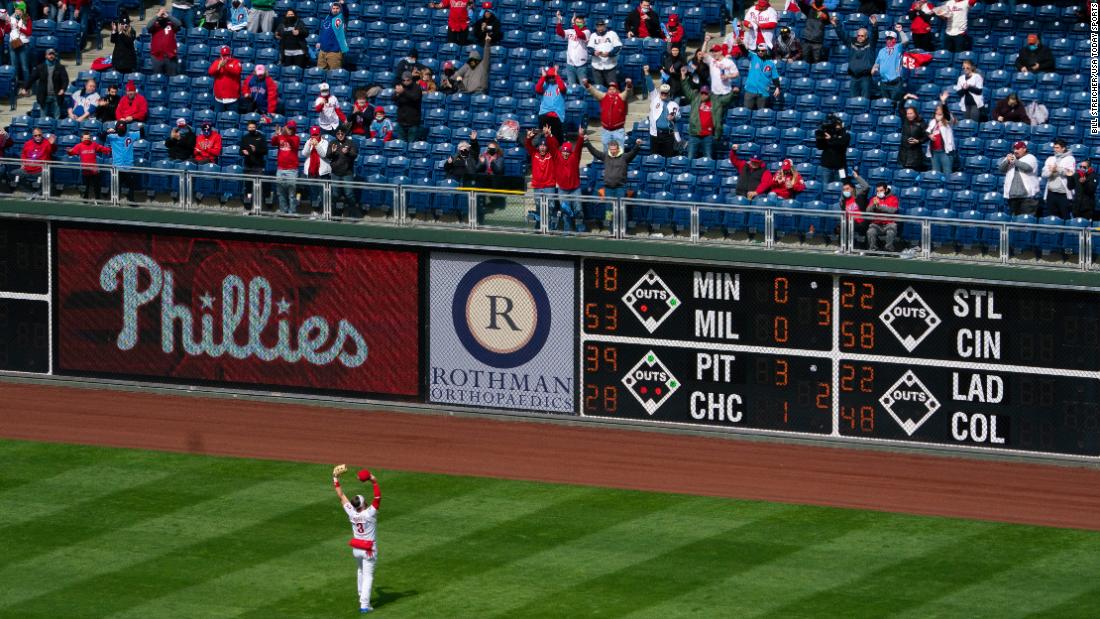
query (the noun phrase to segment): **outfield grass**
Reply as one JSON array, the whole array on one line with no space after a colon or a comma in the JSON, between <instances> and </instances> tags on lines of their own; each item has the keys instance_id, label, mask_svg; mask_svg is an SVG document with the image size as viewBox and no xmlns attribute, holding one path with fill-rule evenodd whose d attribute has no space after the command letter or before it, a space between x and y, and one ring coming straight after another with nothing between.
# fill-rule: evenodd
<instances>
[{"instance_id":1,"label":"outfield grass","mask_svg":"<svg viewBox=\"0 0 1100 619\"><path fill-rule=\"evenodd\" d=\"M1100 533L812 507L377 470L384 491L374 603L379 617L635 616L773 617L864 616L947 617L1096 616L1100 607ZM327 480L331 466L0 441L0 617L245 617L250 618L358 616L354 564L346 544L350 529Z\"/></svg>"}]
</instances>

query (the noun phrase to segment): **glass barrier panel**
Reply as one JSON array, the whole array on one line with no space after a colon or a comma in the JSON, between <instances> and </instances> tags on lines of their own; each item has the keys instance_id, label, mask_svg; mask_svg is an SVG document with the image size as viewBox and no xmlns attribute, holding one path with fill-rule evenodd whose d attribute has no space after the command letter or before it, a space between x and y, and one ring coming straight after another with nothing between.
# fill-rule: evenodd
<instances>
[{"instance_id":1,"label":"glass barrier panel","mask_svg":"<svg viewBox=\"0 0 1100 619\"><path fill-rule=\"evenodd\" d=\"M692 237L692 204L675 202L671 199L639 199L624 199L625 213L625 236L630 238L670 239L680 241L690 241Z\"/></svg>"},{"instance_id":2,"label":"glass barrier panel","mask_svg":"<svg viewBox=\"0 0 1100 619\"><path fill-rule=\"evenodd\" d=\"M457 187L438 187L411 185L402 186L408 223L415 226L433 226L468 227L469 209L471 194Z\"/></svg>"},{"instance_id":3,"label":"glass barrier panel","mask_svg":"<svg viewBox=\"0 0 1100 619\"><path fill-rule=\"evenodd\" d=\"M158 208L184 208L187 204L187 183L180 180L186 178L183 171L175 169L166 169L144 167L114 168L114 180L118 203L124 205Z\"/></svg>"}]
</instances>

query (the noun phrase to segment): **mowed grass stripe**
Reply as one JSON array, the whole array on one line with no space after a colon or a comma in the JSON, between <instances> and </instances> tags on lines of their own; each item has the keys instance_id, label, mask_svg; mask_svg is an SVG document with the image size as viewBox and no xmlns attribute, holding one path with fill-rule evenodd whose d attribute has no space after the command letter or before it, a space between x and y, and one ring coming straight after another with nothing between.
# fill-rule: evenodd
<instances>
[{"instance_id":1,"label":"mowed grass stripe","mask_svg":"<svg viewBox=\"0 0 1100 619\"><path fill-rule=\"evenodd\" d=\"M509 498L507 505L491 509L481 509L469 514L447 514L432 528L419 529L413 536L421 538L419 545L412 539L402 540L400 535L387 536L385 521L380 517L379 527L380 559L377 567L380 584L397 591L425 591L439 588L452 579L484 572L498 565L508 563L528 554L533 546L546 546L553 534L549 529L549 521L564 527L575 526L574 511L579 504L603 507L614 501L596 489L576 487L556 487L534 484L518 484L512 488L508 482L478 480L482 484L489 484ZM350 570L351 580L342 573L335 574L319 587L282 598L240 616L245 617L303 617L318 616L317 601L335 590L348 591L340 597L355 608L354 565L349 562L343 570ZM532 499L540 496L547 499L531 510ZM465 533L456 535L452 531L462 531L461 523L472 525ZM481 526L490 517L490 526ZM402 579L403 575L416 576Z\"/></svg>"},{"instance_id":2,"label":"mowed grass stripe","mask_svg":"<svg viewBox=\"0 0 1100 619\"><path fill-rule=\"evenodd\" d=\"M50 550L18 562L6 563L0 570L0 608L7 607L38 597L49 596L66 587L79 586L81 582L174 552L195 542L293 507L291 503L282 500L275 509L262 503L266 496L286 494L295 485L291 482L274 481L250 486L237 486L237 491L213 496L204 501L164 507L157 510L155 517L140 519L127 526L119 526L77 543ZM161 570L152 570L146 579L154 578Z\"/></svg>"},{"instance_id":3,"label":"mowed grass stripe","mask_svg":"<svg viewBox=\"0 0 1100 619\"><path fill-rule=\"evenodd\" d=\"M1027 615L1030 618L1057 619L1094 619L1100 606L1100 584L1093 584L1088 589L1071 598L1054 605L1049 606L1041 610ZM1082 580L1094 581L1095 571L1091 574L1082 571L1078 576Z\"/></svg>"},{"instance_id":4,"label":"mowed grass stripe","mask_svg":"<svg viewBox=\"0 0 1100 619\"><path fill-rule=\"evenodd\" d=\"M85 465L65 470L52 476L45 475L12 485L0 492L0 537L0 541L6 542L8 527L56 515L60 521L71 517L59 513L70 511L75 504L87 504L91 501L116 493L147 484L162 484L171 475L169 471L98 465Z\"/></svg>"},{"instance_id":5,"label":"mowed grass stripe","mask_svg":"<svg viewBox=\"0 0 1100 619\"><path fill-rule=\"evenodd\" d=\"M925 553L930 546L952 543L957 534L940 526L925 526L925 519L890 514L803 506L782 522L770 533L775 539L803 545L800 551L731 575L718 573L704 586L638 612L636 617L704 613L709 608L720 607L731 616L744 617L759 616L802 597L810 596L843 583L860 579L867 573ZM849 520L852 530L840 536L815 542L816 532L821 523L831 523ZM810 544L801 539L809 537Z\"/></svg>"},{"instance_id":6,"label":"mowed grass stripe","mask_svg":"<svg viewBox=\"0 0 1100 619\"><path fill-rule=\"evenodd\" d=\"M1096 535L1080 531L1050 530L1042 532L1050 536L1049 545L1060 550L1050 555L1034 557L1022 556L1013 567L941 598L913 608L898 616L915 618L967 614L976 606L980 608L979 614L992 617L1002 617L1037 612L1087 594L1097 586L1095 575L1100 574L1100 540ZM1032 583L1027 587L1019 587L1023 582ZM1093 590L1093 601L1100 601ZM1093 604L1094 614L1100 605Z\"/></svg>"},{"instance_id":7,"label":"mowed grass stripe","mask_svg":"<svg viewBox=\"0 0 1100 619\"><path fill-rule=\"evenodd\" d=\"M117 619L140 619L159 616L222 618L233 617L250 610L255 604L317 589L315 600L327 601L334 609L355 609L355 564L347 545L350 529L346 516L333 495L331 501L331 515L318 530L326 538L324 542L262 563L241 564L238 570L218 578L173 591L113 616ZM495 490L481 485L450 482L433 485L430 490L415 484L400 484L393 474L379 473L385 485L380 534L388 547L414 549L438 542L438 537L425 532L425 523L438 523L444 519L463 518L480 519L487 528L494 525L492 514L498 513L499 499ZM387 529L399 530L404 527L412 531L406 536L386 536ZM214 608L208 603L212 598L226 601ZM248 599L237 602L242 591L248 591ZM393 500L385 500L386 493L393 495ZM447 478L440 476L439 481L446 482Z\"/></svg>"},{"instance_id":8,"label":"mowed grass stripe","mask_svg":"<svg viewBox=\"0 0 1100 619\"><path fill-rule=\"evenodd\" d=\"M522 606L510 609L505 615L516 616L609 615L616 616L642 611L667 599L693 591L714 580L717 574L727 575L746 571L757 565L777 560L798 551L802 544L817 543L843 535L858 525L853 522L824 523L817 530L802 537L789 539L777 538L773 533L795 514L799 508L791 506L740 525L713 527L709 535L693 542L668 549L656 548L657 552L645 560L601 575L573 588L550 592Z\"/></svg>"},{"instance_id":9,"label":"mowed grass stripe","mask_svg":"<svg viewBox=\"0 0 1100 619\"><path fill-rule=\"evenodd\" d=\"M960 535L951 543L930 547L922 554L866 573L859 578L776 609L769 615L774 617L815 616L836 608L856 608L859 615L877 617L895 614L945 596L1011 568L1022 561L1031 561L1058 551L1046 543L1046 535L1036 535L1044 529L988 523L974 534ZM950 526L953 522L945 520L944 525ZM973 523L965 528L973 531Z\"/></svg>"},{"instance_id":10,"label":"mowed grass stripe","mask_svg":"<svg viewBox=\"0 0 1100 619\"><path fill-rule=\"evenodd\" d=\"M451 583L402 603L399 610L406 616L426 615L447 612L461 616L489 617L507 608L521 606L555 591L567 591L581 585L589 579L645 561L661 550L691 543L707 535L714 522L719 521L728 525L745 524L770 512L787 509L781 505L770 506L755 514L739 513L729 505L717 505L710 499L665 496L660 503L637 508L636 500L645 495L633 496L625 491L622 495L623 509L609 526L572 538L563 538L552 548L530 554L516 561L472 577L458 576ZM468 595L469 591L492 591L494 595ZM504 616L515 614L509 610Z\"/></svg>"}]
</instances>

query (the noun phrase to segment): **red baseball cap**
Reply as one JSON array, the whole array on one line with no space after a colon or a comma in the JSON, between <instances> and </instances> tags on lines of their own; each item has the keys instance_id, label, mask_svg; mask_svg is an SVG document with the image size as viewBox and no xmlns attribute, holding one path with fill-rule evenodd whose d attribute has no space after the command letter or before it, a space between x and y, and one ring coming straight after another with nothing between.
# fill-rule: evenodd
<instances>
[{"instance_id":1,"label":"red baseball cap","mask_svg":"<svg viewBox=\"0 0 1100 619\"><path fill-rule=\"evenodd\" d=\"M1027 147L1027 143L1023 141L1018 141L1013 144L1013 149L1026 149Z\"/></svg>"},{"instance_id":2,"label":"red baseball cap","mask_svg":"<svg viewBox=\"0 0 1100 619\"><path fill-rule=\"evenodd\" d=\"M231 55L231 48L228 46L222 46L220 49L220 54L223 56L227 56Z\"/></svg>"},{"instance_id":3,"label":"red baseball cap","mask_svg":"<svg viewBox=\"0 0 1100 619\"><path fill-rule=\"evenodd\" d=\"M312 126L310 129L310 134L311 136L320 135L321 131L320 127L316 126Z\"/></svg>"},{"instance_id":4,"label":"red baseball cap","mask_svg":"<svg viewBox=\"0 0 1100 619\"><path fill-rule=\"evenodd\" d=\"M297 126L296 121L292 120L288 120L285 125L288 128L295 129Z\"/></svg>"},{"instance_id":5,"label":"red baseball cap","mask_svg":"<svg viewBox=\"0 0 1100 619\"><path fill-rule=\"evenodd\" d=\"M385 111L384 107L380 106L377 106L374 111L375 111L376 115L378 113L385 113Z\"/></svg>"}]
</instances>

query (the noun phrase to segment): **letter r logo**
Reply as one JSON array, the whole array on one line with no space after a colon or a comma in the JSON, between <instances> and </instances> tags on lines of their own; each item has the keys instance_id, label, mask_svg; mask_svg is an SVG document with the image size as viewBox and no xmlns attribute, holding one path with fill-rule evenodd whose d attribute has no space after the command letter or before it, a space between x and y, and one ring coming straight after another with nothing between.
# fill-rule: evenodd
<instances>
[{"instance_id":1,"label":"letter r logo","mask_svg":"<svg viewBox=\"0 0 1100 619\"><path fill-rule=\"evenodd\" d=\"M513 300L505 296L495 295L487 295L489 302L489 323L486 327L487 329L498 330L501 328L498 324L498 317L504 321L512 331L519 331L521 330L510 316L514 306Z\"/></svg>"}]
</instances>

